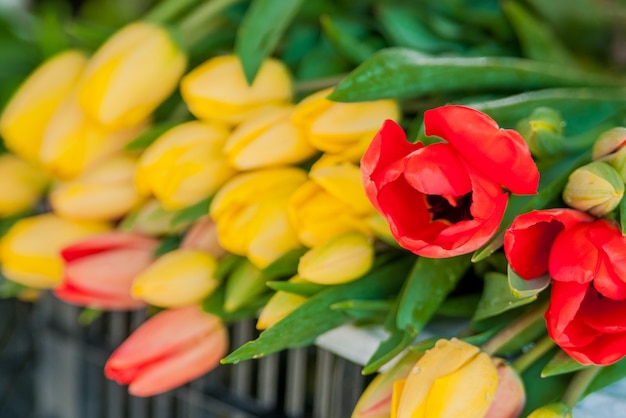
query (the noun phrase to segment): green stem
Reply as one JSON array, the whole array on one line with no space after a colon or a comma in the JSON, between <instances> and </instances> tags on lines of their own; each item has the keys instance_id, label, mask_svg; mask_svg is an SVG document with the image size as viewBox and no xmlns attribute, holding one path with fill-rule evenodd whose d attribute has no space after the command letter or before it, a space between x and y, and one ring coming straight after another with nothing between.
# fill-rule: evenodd
<instances>
[{"instance_id":1,"label":"green stem","mask_svg":"<svg viewBox=\"0 0 626 418\"><path fill-rule=\"evenodd\" d=\"M570 383L561 401L571 408L583 397L584 393L591 383L602 369L603 367L592 365L576 373Z\"/></svg>"},{"instance_id":2,"label":"green stem","mask_svg":"<svg viewBox=\"0 0 626 418\"><path fill-rule=\"evenodd\" d=\"M175 18L181 13L197 2L199 0L166 0L161 2L149 12L145 15L144 20L155 23L161 24L170 21Z\"/></svg>"},{"instance_id":3,"label":"green stem","mask_svg":"<svg viewBox=\"0 0 626 418\"><path fill-rule=\"evenodd\" d=\"M540 320L543 320L543 316L549 304L549 301L545 301L540 303L533 309L525 313L507 326L499 332L482 346L482 350L487 353L493 355L510 340Z\"/></svg>"},{"instance_id":4,"label":"green stem","mask_svg":"<svg viewBox=\"0 0 626 418\"><path fill-rule=\"evenodd\" d=\"M180 22L179 29L186 46L190 47L203 38L217 26L215 19L221 12L230 6L242 0L211 0L205 2Z\"/></svg>"},{"instance_id":5,"label":"green stem","mask_svg":"<svg viewBox=\"0 0 626 418\"><path fill-rule=\"evenodd\" d=\"M552 349L555 345L554 341L548 336L546 336L538 341L530 350L519 357L512 363L512 367L521 375L525 370L546 353Z\"/></svg>"}]
</instances>

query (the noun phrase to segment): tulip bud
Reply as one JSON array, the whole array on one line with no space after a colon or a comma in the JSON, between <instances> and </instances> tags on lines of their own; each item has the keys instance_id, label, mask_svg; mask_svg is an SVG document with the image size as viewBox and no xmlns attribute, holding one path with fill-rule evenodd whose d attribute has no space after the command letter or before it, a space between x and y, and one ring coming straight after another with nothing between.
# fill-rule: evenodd
<instances>
[{"instance_id":1,"label":"tulip bud","mask_svg":"<svg viewBox=\"0 0 626 418\"><path fill-rule=\"evenodd\" d=\"M626 183L626 128L622 127L617 127L607 131L600 135L594 144L592 150L592 156L593 160L606 162L612 166L620 175L622 181Z\"/></svg>"},{"instance_id":2,"label":"tulip bud","mask_svg":"<svg viewBox=\"0 0 626 418\"><path fill-rule=\"evenodd\" d=\"M46 61L31 74L21 85L6 106L0 118L0 133L7 148L28 161L35 162L39 161L39 153L45 129L60 103L65 100L75 86L86 64L87 60L83 53L74 50L69 50L58 54Z\"/></svg>"},{"instance_id":3,"label":"tulip bud","mask_svg":"<svg viewBox=\"0 0 626 418\"><path fill-rule=\"evenodd\" d=\"M374 249L370 238L357 232L349 232L334 237L318 246L313 247L301 257L298 266L298 275L303 279L315 283L328 285L346 283L357 279L369 271L373 263L374 255Z\"/></svg>"},{"instance_id":4,"label":"tulip bud","mask_svg":"<svg viewBox=\"0 0 626 418\"><path fill-rule=\"evenodd\" d=\"M572 418L572 413L571 408L566 405L562 403L555 403L553 404L545 405L533 411L527 418Z\"/></svg>"},{"instance_id":5,"label":"tulip bud","mask_svg":"<svg viewBox=\"0 0 626 418\"><path fill-rule=\"evenodd\" d=\"M306 141L303 133L291 121L290 117L293 106L269 106L259 111L256 115L243 121L233 132L224 147L224 151L232 165L240 170L245 170L264 167L299 163L314 155L318 151Z\"/></svg>"},{"instance_id":6,"label":"tulip bud","mask_svg":"<svg viewBox=\"0 0 626 418\"><path fill-rule=\"evenodd\" d=\"M177 212L166 211L157 200L152 199L146 202L137 210L127 216L121 224L120 228L126 231L149 236L157 236L178 234L182 232L188 227L190 222L180 222L172 223Z\"/></svg>"},{"instance_id":7,"label":"tulip bud","mask_svg":"<svg viewBox=\"0 0 626 418\"><path fill-rule=\"evenodd\" d=\"M2 268L2 274L8 279L30 287L43 289L56 287L62 276L62 262L60 254L61 249L72 243L88 236L97 234L105 231L109 228L108 224L92 222L81 222L66 220L49 213L21 219L12 226L0 242L0 264Z\"/></svg>"},{"instance_id":8,"label":"tulip bud","mask_svg":"<svg viewBox=\"0 0 626 418\"><path fill-rule=\"evenodd\" d=\"M624 183L617 172L609 165L602 162L596 161L578 168L570 175L563 192L563 199L568 206L582 211L586 211L595 216L602 216L611 212L619 205L624 193Z\"/></svg>"},{"instance_id":9,"label":"tulip bud","mask_svg":"<svg viewBox=\"0 0 626 418\"><path fill-rule=\"evenodd\" d=\"M94 121L111 129L121 129L135 126L146 120L152 111L164 101L175 89L186 68L187 58L168 31L164 28L148 22L134 22L122 28L103 44L89 61L79 84L79 100L83 109Z\"/></svg>"},{"instance_id":10,"label":"tulip bud","mask_svg":"<svg viewBox=\"0 0 626 418\"><path fill-rule=\"evenodd\" d=\"M529 117L522 120L517 124L517 130L522 136L526 142L532 154L538 157L548 157L558 155L562 152L566 141L563 137L563 128L565 124L561 115L557 110L546 107L539 107L534 110Z\"/></svg>"},{"instance_id":11,"label":"tulip bud","mask_svg":"<svg viewBox=\"0 0 626 418\"><path fill-rule=\"evenodd\" d=\"M141 199L134 186L134 178L136 161L128 156L117 156L101 164L70 181L57 183L50 194L50 202L53 210L61 216L78 220L117 220L132 210L139 204Z\"/></svg>"},{"instance_id":12,"label":"tulip bud","mask_svg":"<svg viewBox=\"0 0 626 418\"><path fill-rule=\"evenodd\" d=\"M216 258L220 258L226 255L226 251L219 244L217 233L217 227L214 221L209 216L204 216L195 222L186 233L180 245L180 248L199 250L211 255Z\"/></svg>"},{"instance_id":13,"label":"tulip bud","mask_svg":"<svg viewBox=\"0 0 626 418\"><path fill-rule=\"evenodd\" d=\"M484 418L515 418L519 417L525 405L526 397L524 385L518 373L509 365L501 359L494 358L492 360L498 371L498 386L492 402Z\"/></svg>"},{"instance_id":14,"label":"tulip bud","mask_svg":"<svg viewBox=\"0 0 626 418\"><path fill-rule=\"evenodd\" d=\"M218 261L212 256L201 251L188 249L177 249L161 256L137 277L133 282L132 291L133 297L143 300L150 304L161 307L179 307L199 303L216 289L220 282L213 277Z\"/></svg>"},{"instance_id":15,"label":"tulip bud","mask_svg":"<svg viewBox=\"0 0 626 418\"><path fill-rule=\"evenodd\" d=\"M228 348L228 333L222 321L216 316L205 313L196 305L182 308L165 310L154 315L138 328L115 350L105 365L105 376L121 384L129 384L128 390L131 395L144 397L156 395L175 388L192 380L208 372L219 365L219 360L225 355Z\"/></svg>"},{"instance_id":16,"label":"tulip bud","mask_svg":"<svg viewBox=\"0 0 626 418\"><path fill-rule=\"evenodd\" d=\"M228 312L234 312L258 298L263 292L268 290L266 283L267 280L260 269L247 260L245 260L236 266L229 276L226 284L224 300L224 310Z\"/></svg>"},{"instance_id":17,"label":"tulip bud","mask_svg":"<svg viewBox=\"0 0 626 418\"><path fill-rule=\"evenodd\" d=\"M394 386L394 397L397 398L397 403L392 402L392 416L399 418L426 417L426 416L457 417L461 416L476 417L485 416L494 398L498 384L498 372L490 357L476 347L456 339L440 340L417 361L405 381Z\"/></svg>"},{"instance_id":18,"label":"tulip bud","mask_svg":"<svg viewBox=\"0 0 626 418\"><path fill-rule=\"evenodd\" d=\"M307 139L313 147L328 153L342 153L355 146L363 146L362 141L365 136L373 138L383 122L388 119L397 120L400 116L398 105L394 100L383 100L354 103L341 103L331 101L325 98L331 93L332 87L313 94L298 103L292 115L294 124L304 130Z\"/></svg>"},{"instance_id":19,"label":"tulip bud","mask_svg":"<svg viewBox=\"0 0 626 418\"><path fill-rule=\"evenodd\" d=\"M257 330L264 330L279 322L307 301L307 297L300 295L283 291L277 291L267 302L259 315L256 326ZM300 282L304 280L302 280L296 276L288 281L292 282Z\"/></svg>"},{"instance_id":20,"label":"tulip bud","mask_svg":"<svg viewBox=\"0 0 626 418\"><path fill-rule=\"evenodd\" d=\"M270 58L264 61L257 74L252 85L248 85L238 57L234 55L226 55L210 59L194 69L182 78L180 86L182 96L192 114L203 120L215 120L233 124L240 123L266 105L281 105L289 102L292 94L291 77L286 66L280 61Z\"/></svg>"},{"instance_id":21,"label":"tulip bud","mask_svg":"<svg viewBox=\"0 0 626 418\"><path fill-rule=\"evenodd\" d=\"M137 189L144 194L152 193L162 204L166 210L177 210L190 206L211 195L229 178L235 174L235 170L228 164L222 150L228 136L228 131L224 126L196 121L190 121L177 126L167 131L146 149L139 160L135 181Z\"/></svg>"},{"instance_id":22,"label":"tulip bud","mask_svg":"<svg viewBox=\"0 0 626 418\"><path fill-rule=\"evenodd\" d=\"M2 179L2 185L0 189L0 218L14 215L32 208L42 195L49 182L48 177L37 167L11 154L0 155L0 179Z\"/></svg>"}]
</instances>

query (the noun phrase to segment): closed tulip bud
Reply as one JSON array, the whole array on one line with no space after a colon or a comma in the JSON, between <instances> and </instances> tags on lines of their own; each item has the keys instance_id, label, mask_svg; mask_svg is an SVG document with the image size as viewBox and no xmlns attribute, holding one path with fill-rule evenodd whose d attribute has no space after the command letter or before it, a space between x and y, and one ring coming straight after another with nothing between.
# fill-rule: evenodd
<instances>
[{"instance_id":1,"label":"closed tulip bud","mask_svg":"<svg viewBox=\"0 0 626 418\"><path fill-rule=\"evenodd\" d=\"M484 418L515 418L519 417L525 405L526 399L526 395L524 385L518 373L509 365L501 359L493 358L492 361L497 368L498 374L498 386L492 402Z\"/></svg>"},{"instance_id":2,"label":"closed tulip bud","mask_svg":"<svg viewBox=\"0 0 626 418\"><path fill-rule=\"evenodd\" d=\"M322 151L330 153L341 153L352 147L362 145L362 141L365 136L374 137L380 126L386 119L398 120L400 116L399 108L395 100L384 100L354 103L340 103L331 101L325 98L331 93L332 87L313 94L298 103L292 116L293 122L305 131L307 140L316 148Z\"/></svg>"},{"instance_id":3,"label":"closed tulip bud","mask_svg":"<svg viewBox=\"0 0 626 418\"><path fill-rule=\"evenodd\" d=\"M61 254L64 264L62 284L54 290L54 294L63 301L81 306L86 306L109 310L128 310L146 306L145 302L136 299L131 296L131 287L134 279L154 261L153 253L159 245L158 240L134 234L114 231L96 235L72 244L62 249Z\"/></svg>"},{"instance_id":4,"label":"closed tulip bud","mask_svg":"<svg viewBox=\"0 0 626 418\"><path fill-rule=\"evenodd\" d=\"M244 255L259 268L264 268L288 251L300 247L296 232L290 222L287 211L289 199L296 189L306 181L306 171L293 167L285 167L260 170L239 174L226 183L216 194L211 204L210 215L216 222L219 240L222 247L234 254Z\"/></svg>"},{"instance_id":5,"label":"closed tulip bud","mask_svg":"<svg viewBox=\"0 0 626 418\"><path fill-rule=\"evenodd\" d=\"M290 219L295 227L301 242L308 247L315 247L335 236L347 232L356 231L366 235L372 235L367 220L375 211L365 194L359 169L351 163L346 162L335 165L329 166L316 166L309 174L310 180L304 184L295 192L290 201L289 208Z\"/></svg>"},{"instance_id":6,"label":"closed tulip bud","mask_svg":"<svg viewBox=\"0 0 626 418\"><path fill-rule=\"evenodd\" d=\"M394 390L392 405L392 418L459 417L484 417L492 404L498 385L498 370L488 355L480 352L478 348L456 339L440 340L417 361L405 381L397 381Z\"/></svg>"},{"instance_id":7,"label":"closed tulip bud","mask_svg":"<svg viewBox=\"0 0 626 418\"><path fill-rule=\"evenodd\" d=\"M187 64L187 59L185 54L176 43L167 29L149 22L134 22L124 27L117 32L102 45L89 61L79 84L79 101L85 112L95 121L111 129L121 129L135 126L148 118L154 109L158 106L175 90Z\"/></svg>"},{"instance_id":8,"label":"closed tulip bud","mask_svg":"<svg viewBox=\"0 0 626 418\"><path fill-rule=\"evenodd\" d=\"M118 384L128 384L130 395L144 397L156 395L178 387L210 371L219 365L219 360L225 355L228 348L228 335L225 326L218 317L202 312L198 306L187 307L162 311L150 318L138 328L115 350L106 363L104 371L107 378L115 380Z\"/></svg>"},{"instance_id":9,"label":"closed tulip bud","mask_svg":"<svg viewBox=\"0 0 626 418\"><path fill-rule=\"evenodd\" d=\"M104 232L110 227L106 224L97 222L82 222L66 220L52 214L44 214L18 220L9 230L0 242L0 265L2 265L2 274L8 279L26 286L43 289L55 287L61 280L62 274L62 260L60 254L61 249L72 243L89 236Z\"/></svg>"},{"instance_id":10,"label":"closed tulip bud","mask_svg":"<svg viewBox=\"0 0 626 418\"><path fill-rule=\"evenodd\" d=\"M123 220L120 228L126 231L149 236L157 236L177 234L181 233L189 226L190 222L173 222L177 212L168 211L164 210L160 202L155 199L150 199L143 204L140 208L130 214Z\"/></svg>"},{"instance_id":11,"label":"closed tulip bud","mask_svg":"<svg viewBox=\"0 0 626 418\"><path fill-rule=\"evenodd\" d=\"M138 276L134 280L132 287L132 294L135 298L140 299L150 304L161 307L177 307L195 304L199 303L217 288L219 281L213 277L217 264L216 259L210 255L198 250L184 249L177 249L161 256Z\"/></svg>"},{"instance_id":12,"label":"closed tulip bud","mask_svg":"<svg viewBox=\"0 0 626 418\"><path fill-rule=\"evenodd\" d=\"M202 120L216 120L232 124L238 124L248 118L264 106L286 104L291 100L292 90L291 77L287 68L282 62L271 58L264 60L251 86L247 82L239 58L234 55L226 55L212 58L197 67L182 78L180 87L182 96L192 114Z\"/></svg>"},{"instance_id":13,"label":"closed tulip bud","mask_svg":"<svg viewBox=\"0 0 626 418\"><path fill-rule=\"evenodd\" d=\"M352 413L351 418L389 418L391 411L392 394L395 381L404 379L409 374L415 363L423 354L422 352L408 351L402 358L389 369L377 375L367 387L360 397Z\"/></svg>"},{"instance_id":14,"label":"closed tulip bud","mask_svg":"<svg viewBox=\"0 0 626 418\"><path fill-rule=\"evenodd\" d=\"M46 61L31 74L21 85L6 106L0 118L0 133L7 148L21 157L32 162L37 162L45 128L61 102L65 100L75 86L87 62L87 58L80 52L73 50L69 50L58 54Z\"/></svg>"},{"instance_id":15,"label":"closed tulip bud","mask_svg":"<svg viewBox=\"0 0 626 418\"><path fill-rule=\"evenodd\" d=\"M558 155L563 152L565 144L565 139L563 136L563 128L565 124L560 113L554 109L546 107L539 107L534 110L529 117L522 120L517 124L517 130L522 136L526 142L532 154L539 157L546 157Z\"/></svg>"},{"instance_id":16,"label":"closed tulip bud","mask_svg":"<svg viewBox=\"0 0 626 418\"><path fill-rule=\"evenodd\" d=\"M140 158L136 172L135 183L139 191L146 194L152 193L162 204L166 210L174 211L190 206L210 196L229 178L236 172L229 164L222 151L228 136L228 131L224 126L197 121L190 121L177 126L167 131L146 149Z\"/></svg>"},{"instance_id":17,"label":"closed tulip bud","mask_svg":"<svg viewBox=\"0 0 626 418\"><path fill-rule=\"evenodd\" d=\"M196 221L189 229L186 233L180 245L180 248L199 250L211 255L216 258L220 258L226 255L226 251L220 246L217 234L217 225L210 217L204 216Z\"/></svg>"},{"instance_id":18,"label":"closed tulip bud","mask_svg":"<svg viewBox=\"0 0 626 418\"><path fill-rule=\"evenodd\" d=\"M595 216L602 216L611 212L619 205L624 193L624 183L617 172L609 165L603 162L596 161L578 168L570 175L567 183L563 191L563 199L568 206L579 210L588 212Z\"/></svg>"},{"instance_id":19,"label":"closed tulip bud","mask_svg":"<svg viewBox=\"0 0 626 418\"><path fill-rule=\"evenodd\" d=\"M134 178L136 163L135 159L128 156L118 156L110 159L72 180L58 183L52 190L49 197L53 211L63 217L78 220L115 220L120 218L140 204L141 198L134 186Z\"/></svg>"},{"instance_id":20,"label":"closed tulip bud","mask_svg":"<svg viewBox=\"0 0 626 418\"><path fill-rule=\"evenodd\" d=\"M253 117L247 119L233 131L225 146L224 151L232 165L240 170L245 170L264 167L299 163L314 155L317 151L306 140L302 131L295 127L290 118L293 106L270 106L260 111Z\"/></svg>"},{"instance_id":21,"label":"closed tulip bud","mask_svg":"<svg viewBox=\"0 0 626 418\"><path fill-rule=\"evenodd\" d=\"M374 248L370 238L357 232L351 232L338 235L323 243L308 250L300 259L298 266L298 274L301 278L314 283L330 285L350 282L362 276L370 270L374 259Z\"/></svg>"},{"instance_id":22,"label":"closed tulip bud","mask_svg":"<svg viewBox=\"0 0 626 418\"><path fill-rule=\"evenodd\" d=\"M561 403L555 403L553 404L545 405L533 411L527 418L572 418L572 412L570 407L565 404Z\"/></svg>"},{"instance_id":23,"label":"closed tulip bud","mask_svg":"<svg viewBox=\"0 0 626 418\"><path fill-rule=\"evenodd\" d=\"M598 137L592 148L592 160L605 162L611 165L619 174L623 182L626 182L626 128L622 127L617 127L607 131Z\"/></svg>"},{"instance_id":24,"label":"closed tulip bud","mask_svg":"<svg viewBox=\"0 0 626 418\"><path fill-rule=\"evenodd\" d=\"M226 283L224 302L224 309L228 312L233 312L256 300L263 292L268 290L266 283L267 280L260 269L250 262L244 259L231 273Z\"/></svg>"},{"instance_id":25,"label":"closed tulip bud","mask_svg":"<svg viewBox=\"0 0 626 418\"><path fill-rule=\"evenodd\" d=\"M271 297L265 305L260 313L255 327L259 330L264 330L279 322L307 301L307 297L300 295L283 291L276 291ZM296 276L288 281L292 282L302 282L304 281Z\"/></svg>"},{"instance_id":26,"label":"closed tulip bud","mask_svg":"<svg viewBox=\"0 0 626 418\"><path fill-rule=\"evenodd\" d=\"M0 218L14 215L25 211L34 206L43 194L45 189L49 183L49 177L37 167L11 154L0 155L0 179L2 179L2 186L0 189Z\"/></svg>"}]
</instances>

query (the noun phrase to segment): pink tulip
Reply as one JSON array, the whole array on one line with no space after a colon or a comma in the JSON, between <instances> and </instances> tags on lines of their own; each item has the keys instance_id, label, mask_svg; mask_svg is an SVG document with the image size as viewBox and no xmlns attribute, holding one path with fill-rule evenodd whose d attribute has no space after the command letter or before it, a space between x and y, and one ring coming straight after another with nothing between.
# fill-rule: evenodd
<instances>
[{"instance_id":1,"label":"pink tulip","mask_svg":"<svg viewBox=\"0 0 626 418\"><path fill-rule=\"evenodd\" d=\"M153 262L153 253L159 244L158 240L134 234L116 231L94 236L64 248L61 253L64 264L63 280L60 286L53 291L56 296L66 302L82 306L90 306L108 310L129 310L145 306L145 302L131 297L131 290L133 279Z\"/></svg>"},{"instance_id":2,"label":"pink tulip","mask_svg":"<svg viewBox=\"0 0 626 418\"><path fill-rule=\"evenodd\" d=\"M112 379L121 384L129 384L129 391L131 395L144 397L151 396L173 389L208 372L218 365L220 360L226 353L228 346L228 334L220 318L203 312L197 305L165 310L152 317L127 338L114 352L105 365L105 374L107 378Z\"/></svg>"}]
</instances>

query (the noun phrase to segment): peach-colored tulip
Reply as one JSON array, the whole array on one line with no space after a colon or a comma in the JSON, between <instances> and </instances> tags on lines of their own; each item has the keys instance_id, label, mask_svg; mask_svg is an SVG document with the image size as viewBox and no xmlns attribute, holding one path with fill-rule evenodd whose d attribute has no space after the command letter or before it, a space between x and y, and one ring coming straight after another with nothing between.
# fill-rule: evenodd
<instances>
[{"instance_id":1,"label":"peach-colored tulip","mask_svg":"<svg viewBox=\"0 0 626 418\"><path fill-rule=\"evenodd\" d=\"M144 270L152 263L154 250L158 247L160 241L135 234L114 231L94 236L66 247L60 252L64 262L63 282L54 292L56 296L66 302L82 306L88 306L111 310L128 310L137 308L147 305L143 301L135 299L131 296L131 288L134 278Z\"/></svg>"},{"instance_id":2,"label":"peach-colored tulip","mask_svg":"<svg viewBox=\"0 0 626 418\"><path fill-rule=\"evenodd\" d=\"M136 396L152 396L175 388L208 372L218 365L220 360L226 353L228 346L228 334L220 318L203 312L197 305L187 307L165 310L150 318L125 340L114 352L105 364L105 375L121 384L129 384L129 394Z\"/></svg>"}]
</instances>

